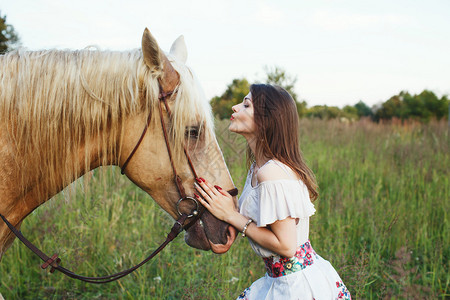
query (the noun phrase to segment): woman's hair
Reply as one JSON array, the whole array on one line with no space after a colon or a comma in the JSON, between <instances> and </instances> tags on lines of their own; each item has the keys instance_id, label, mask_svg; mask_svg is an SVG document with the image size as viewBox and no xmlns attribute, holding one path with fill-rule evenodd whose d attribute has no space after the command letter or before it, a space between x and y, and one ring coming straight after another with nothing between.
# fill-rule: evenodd
<instances>
[{"instance_id":1,"label":"woman's hair","mask_svg":"<svg viewBox=\"0 0 450 300\"><path fill-rule=\"evenodd\" d=\"M274 158L287 165L297 173L308 188L311 199L314 200L318 197L317 184L314 174L304 161L299 144L299 120L295 102L289 93L281 87L267 84L252 84L250 88L254 110L254 121L256 125L256 142L255 153L251 152L250 148L247 149L247 159L249 164L254 161L255 157L265 157Z\"/></svg>"}]
</instances>

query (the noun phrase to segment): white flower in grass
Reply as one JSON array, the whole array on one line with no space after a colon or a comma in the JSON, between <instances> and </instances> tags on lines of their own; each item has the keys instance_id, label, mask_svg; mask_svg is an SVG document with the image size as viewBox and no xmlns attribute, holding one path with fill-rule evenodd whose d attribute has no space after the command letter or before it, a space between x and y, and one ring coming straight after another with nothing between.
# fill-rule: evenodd
<instances>
[{"instance_id":1,"label":"white flower in grass","mask_svg":"<svg viewBox=\"0 0 450 300\"><path fill-rule=\"evenodd\" d=\"M159 283L161 282L162 278L159 276L155 277L154 276L153 280Z\"/></svg>"},{"instance_id":2,"label":"white flower in grass","mask_svg":"<svg viewBox=\"0 0 450 300\"><path fill-rule=\"evenodd\" d=\"M236 277L232 277L228 282L230 282L234 284L235 283L240 279Z\"/></svg>"}]
</instances>

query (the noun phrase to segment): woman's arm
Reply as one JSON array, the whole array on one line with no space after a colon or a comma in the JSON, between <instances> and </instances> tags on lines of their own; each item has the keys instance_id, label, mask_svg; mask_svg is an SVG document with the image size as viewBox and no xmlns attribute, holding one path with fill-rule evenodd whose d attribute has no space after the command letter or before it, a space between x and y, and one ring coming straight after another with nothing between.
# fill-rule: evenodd
<instances>
[{"instance_id":1,"label":"woman's arm","mask_svg":"<svg viewBox=\"0 0 450 300\"><path fill-rule=\"evenodd\" d=\"M289 257L294 256L297 248L296 233L296 223L294 218L287 218L286 219L274 222L268 227L258 227L253 222L248 225L245 234L254 241L263 247L282 256ZM241 231L247 222L248 218L239 213L233 200L232 196L218 186L213 186L204 179L199 179L196 188L202 197L196 196L199 201L216 217L234 226L237 230Z\"/></svg>"},{"instance_id":2,"label":"woman's arm","mask_svg":"<svg viewBox=\"0 0 450 300\"><path fill-rule=\"evenodd\" d=\"M295 219L291 218L287 218L283 220L276 221L269 226L271 227L259 227L253 222L249 224L245 232L246 235L254 241L265 248L282 256L287 257L291 257L295 255L297 246L296 228ZM248 219L244 216L238 213L240 216L230 217L238 220L243 219L246 223ZM244 227L237 227L232 224L236 221L231 220L229 221L225 221L236 227L239 231Z\"/></svg>"}]
</instances>

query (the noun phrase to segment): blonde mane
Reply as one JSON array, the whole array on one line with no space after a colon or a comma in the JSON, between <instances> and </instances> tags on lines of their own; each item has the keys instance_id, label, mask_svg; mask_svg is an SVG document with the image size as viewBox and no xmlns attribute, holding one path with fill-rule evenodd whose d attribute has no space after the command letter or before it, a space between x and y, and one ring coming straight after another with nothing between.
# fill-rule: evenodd
<instances>
[{"instance_id":1,"label":"blonde mane","mask_svg":"<svg viewBox=\"0 0 450 300\"><path fill-rule=\"evenodd\" d=\"M124 117L144 112L152 114L153 122L159 122L157 109L159 89L156 73L151 71L143 62L141 50L125 52L82 50L78 51L59 51L55 50L31 52L19 50L0 56L0 127L5 125L8 136L16 154L16 163L20 169L26 169L28 174L36 174L36 181L39 176L47 176L50 184L65 175L64 181L77 179L73 175L80 171L70 169L74 149L90 149L88 143L94 141L102 153L98 157L119 156L121 149L114 146L121 144L119 139L124 136ZM196 123L211 131L213 126L211 111L198 82L187 67L167 55L173 66L180 75L180 83L177 89L175 102L172 104L173 118L170 123L175 155L179 157L185 138L185 127ZM85 155L85 171L91 163L89 155ZM102 134L106 130L108 134Z\"/></svg>"}]
</instances>

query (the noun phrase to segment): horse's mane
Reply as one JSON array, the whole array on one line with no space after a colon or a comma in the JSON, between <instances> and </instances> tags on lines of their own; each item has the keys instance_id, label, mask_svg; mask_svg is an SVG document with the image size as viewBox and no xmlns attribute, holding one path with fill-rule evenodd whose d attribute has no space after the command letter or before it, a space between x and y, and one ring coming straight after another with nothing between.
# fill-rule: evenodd
<instances>
[{"instance_id":1,"label":"horse's mane","mask_svg":"<svg viewBox=\"0 0 450 300\"><path fill-rule=\"evenodd\" d=\"M78 51L61 51L55 50L30 52L32 51L19 50L0 56L0 126L6 126L11 140L17 152L17 163L37 174L46 174L53 183L61 173L71 177L76 170L65 170L73 158L73 149L89 149L87 143L92 137L97 136L96 142L102 152L117 156L121 153L113 146L120 142L115 138L124 136L123 117L143 112L157 114L159 88L156 75L143 62L141 49L126 52L82 50ZM180 76L180 82L172 109L171 131L175 146L174 151L175 155L180 155L185 137L185 127L198 121L211 130L213 125L211 112L199 84L188 68L168 56ZM89 157L86 155L85 167L90 165ZM107 128L109 134L99 134ZM160 118L152 118L155 123ZM44 164L48 170L42 170Z\"/></svg>"}]
</instances>

